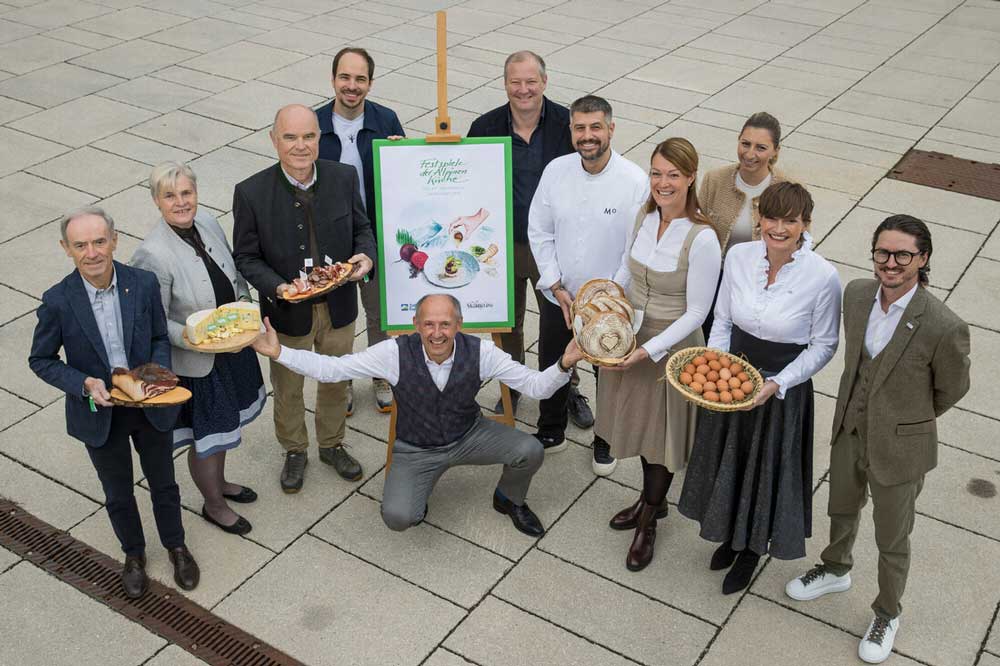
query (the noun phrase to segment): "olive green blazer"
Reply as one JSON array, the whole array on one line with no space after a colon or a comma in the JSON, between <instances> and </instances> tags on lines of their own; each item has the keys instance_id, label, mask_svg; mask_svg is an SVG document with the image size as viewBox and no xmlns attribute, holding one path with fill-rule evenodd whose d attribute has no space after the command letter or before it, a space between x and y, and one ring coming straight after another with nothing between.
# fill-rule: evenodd
<instances>
[{"instance_id":1,"label":"olive green blazer","mask_svg":"<svg viewBox=\"0 0 1000 666\"><path fill-rule=\"evenodd\" d=\"M869 391L867 409L867 447L870 470L880 484L893 485L914 481L937 465L937 439L936 419L961 399L970 388L970 335L968 325L921 285L908 304L890 341L883 351ZM873 279L857 279L846 286L843 302L845 335L845 367L841 378L833 423L833 444L842 428L845 412L860 362L868 320L879 283Z\"/></svg>"}]
</instances>

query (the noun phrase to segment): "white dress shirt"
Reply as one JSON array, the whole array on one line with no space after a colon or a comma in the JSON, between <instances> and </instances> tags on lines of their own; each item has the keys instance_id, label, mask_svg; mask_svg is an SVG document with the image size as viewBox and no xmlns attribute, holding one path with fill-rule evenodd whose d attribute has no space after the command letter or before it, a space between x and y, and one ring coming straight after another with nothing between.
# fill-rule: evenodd
<instances>
[{"instance_id":1,"label":"white dress shirt","mask_svg":"<svg viewBox=\"0 0 1000 666\"><path fill-rule=\"evenodd\" d=\"M688 256L688 269L686 281L686 312L666 329L642 345L654 362L659 362L672 347L687 337L705 321L711 308L721 264L721 249L717 235L711 227L704 225L693 241ZM631 280L630 258L652 270L660 272L676 272L682 246L694 223L685 217L672 220L660 239L656 239L660 217L658 210L646 215L631 246L626 248L622 256L620 265L613 280L627 290Z\"/></svg>"},{"instance_id":2,"label":"white dress shirt","mask_svg":"<svg viewBox=\"0 0 1000 666\"><path fill-rule=\"evenodd\" d=\"M399 347L394 339L383 341L360 352L339 357L322 355L311 351L293 349L282 346L277 362L297 373L326 383L374 377L385 378L393 387L399 382ZM544 399L549 397L570 380L570 373L561 371L557 362L542 372L534 370L515 362L509 354L496 347L492 341L480 340L480 382L495 379L534 399ZM429 373L438 389L443 391L446 386L454 364L454 351L441 365L431 360L423 349Z\"/></svg>"},{"instance_id":3,"label":"white dress shirt","mask_svg":"<svg viewBox=\"0 0 1000 666\"><path fill-rule=\"evenodd\" d=\"M767 286L769 267L764 240L735 245L727 253L722 283L719 292L708 346L729 351L733 323L751 335L768 341L809 345L797 358L771 379L779 385L778 397L783 398L787 390L809 379L830 361L838 346L841 305L841 286L836 269L827 260L811 250L812 238L805 232L803 246L793 254L793 260L780 269L773 285Z\"/></svg>"},{"instance_id":4,"label":"white dress shirt","mask_svg":"<svg viewBox=\"0 0 1000 666\"><path fill-rule=\"evenodd\" d=\"M641 168L612 150L609 162L599 174L591 174L583 168L581 157L575 152L552 160L544 169L529 210L528 238L540 275L537 285L551 302L557 302L550 290L558 281L574 296L585 281L597 278L611 278L616 271L639 209L648 197L648 177Z\"/></svg>"},{"instance_id":5,"label":"white dress shirt","mask_svg":"<svg viewBox=\"0 0 1000 666\"><path fill-rule=\"evenodd\" d=\"M915 284L909 291L890 305L887 313L883 311L881 301L881 288L877 289L872 308L868 320L864 342L869 355L873 359L881 353L890 341L902 317L903 313L915 294L918 284Z\"/></svg>"},{"instance_id":6,"label":"white dress shirt","mask_svg":"<svg viewBox=\"0 0 1000 666\"><path fill-rule=\"evenodd\" d=\"M360 192L363 203L367 211L366 191L365 193L363 166L357 143L357 134L363 128L364 120L364 113L351 121L333 111L333 119L334 131L341 143L341 149L340 162L354 167L358 175Z\"/></svg>"}]
</instances>

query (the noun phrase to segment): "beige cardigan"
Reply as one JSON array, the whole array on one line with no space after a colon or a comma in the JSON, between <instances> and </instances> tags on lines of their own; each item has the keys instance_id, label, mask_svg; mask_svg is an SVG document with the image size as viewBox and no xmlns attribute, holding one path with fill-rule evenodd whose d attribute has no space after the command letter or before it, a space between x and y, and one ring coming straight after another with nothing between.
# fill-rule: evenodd
<instances>
[{"instance_id":1,"label":"beige cardigan","mask_svg":"<svg viewBox=\"0 0 1000 666\"><path fill-rule=\"evenodd\" d=\"M706 173L700 185L698 193L699 202L702 212L709 217L716 229L724 252L728 245L730 234L745 200L746 195L736 187L735 180L738 169L738 163L718 168ZM759 240L760 234L758 203L760 197L755 197L752 201L751 211L752 225L752 240ZM776 168L771 167L772 184L786 180L784 174Z\"/></svg>"}]
</instances>

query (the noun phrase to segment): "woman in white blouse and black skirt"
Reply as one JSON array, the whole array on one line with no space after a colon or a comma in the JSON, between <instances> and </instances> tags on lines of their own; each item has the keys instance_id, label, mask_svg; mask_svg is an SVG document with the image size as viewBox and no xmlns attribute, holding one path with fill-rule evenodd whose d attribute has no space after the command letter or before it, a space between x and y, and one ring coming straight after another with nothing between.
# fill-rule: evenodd
<instances>
[{"instance_id":1,"label":"woman in white blouse and black skirt","mask_svg":"<svg viewBox=\"0 0 1000 666\"><path fill-rule=\"evenodd\" d=\"M760 371L766 380L750 411L723 413L700 410L696 437L679 504L680 512L701 524L700 535L707 540L721 543L709 563L712 570L730 569L722 585L726 595L746 588L762 555L767 554L780 559L793 559L805 556L805 539L811 535L812 453L814 419L812 377L832 359L838 343L841 289L836 268L812 250L809 228L813 203L807 190L797 183L785 182L770 185L760 197L762 240L732 246L728 252L708 346L743 356Z\"/></svg>"},{"instance_id":2,"label":"woman in white blouse and black skirt","mask_svg":"<svg viewBox=\"0 0 1000 666\"><path fill-rule=\"evenodd\" d=\"M595 433L610 443L614 458L641 456L643 472L643 491L637 501L611 518L611 528L636 531L625 562L628 570L639 571L652 560L657 518L666 517L667 509L665 498L675 472L685 466L694 440L696 408L661 380L670 351L704 343L701 325L710 310L721 263L721 247L715 231L705 216L701 215L694 185L699 157L690 142L682 138L671 138L659 144L652 154L649 174L651 195L639 214L614 279L626 289L631 304L644 314L634 350L617 369L601 368Z\"/></svg>"}]
</instances>

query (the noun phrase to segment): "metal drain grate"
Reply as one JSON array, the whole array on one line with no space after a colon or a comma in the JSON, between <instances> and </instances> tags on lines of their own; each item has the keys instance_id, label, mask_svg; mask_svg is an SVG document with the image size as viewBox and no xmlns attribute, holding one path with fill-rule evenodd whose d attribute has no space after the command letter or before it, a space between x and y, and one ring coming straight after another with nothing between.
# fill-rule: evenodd
<instances>
[{"instance_id":1,"label":"metal drain grate","mask_svg":"<svg viewBox=\"0 0 1000 666\"><path fill-rule=\"evenodd\" d=\"M105 554L94 550L84 543L40 520L9 500L0 498L0 544L53 575L187 651L212 666L305 666L298 661L220 618L171 589L151 579L148 592L136 601L126 597L120 581L121 564Z\"/></svg>"},{"instance_id":2,"label":"metal drain grate","mask_svg":"<svg viewBox=\"0 0 1000 666\"><path fill-rule=\"evenodd\" d=\"M889 178L988 199L1000 201L1000 164L984 163L940 153L913 149L906 153L887 175Z\"/></svg>"}]
</instances>

